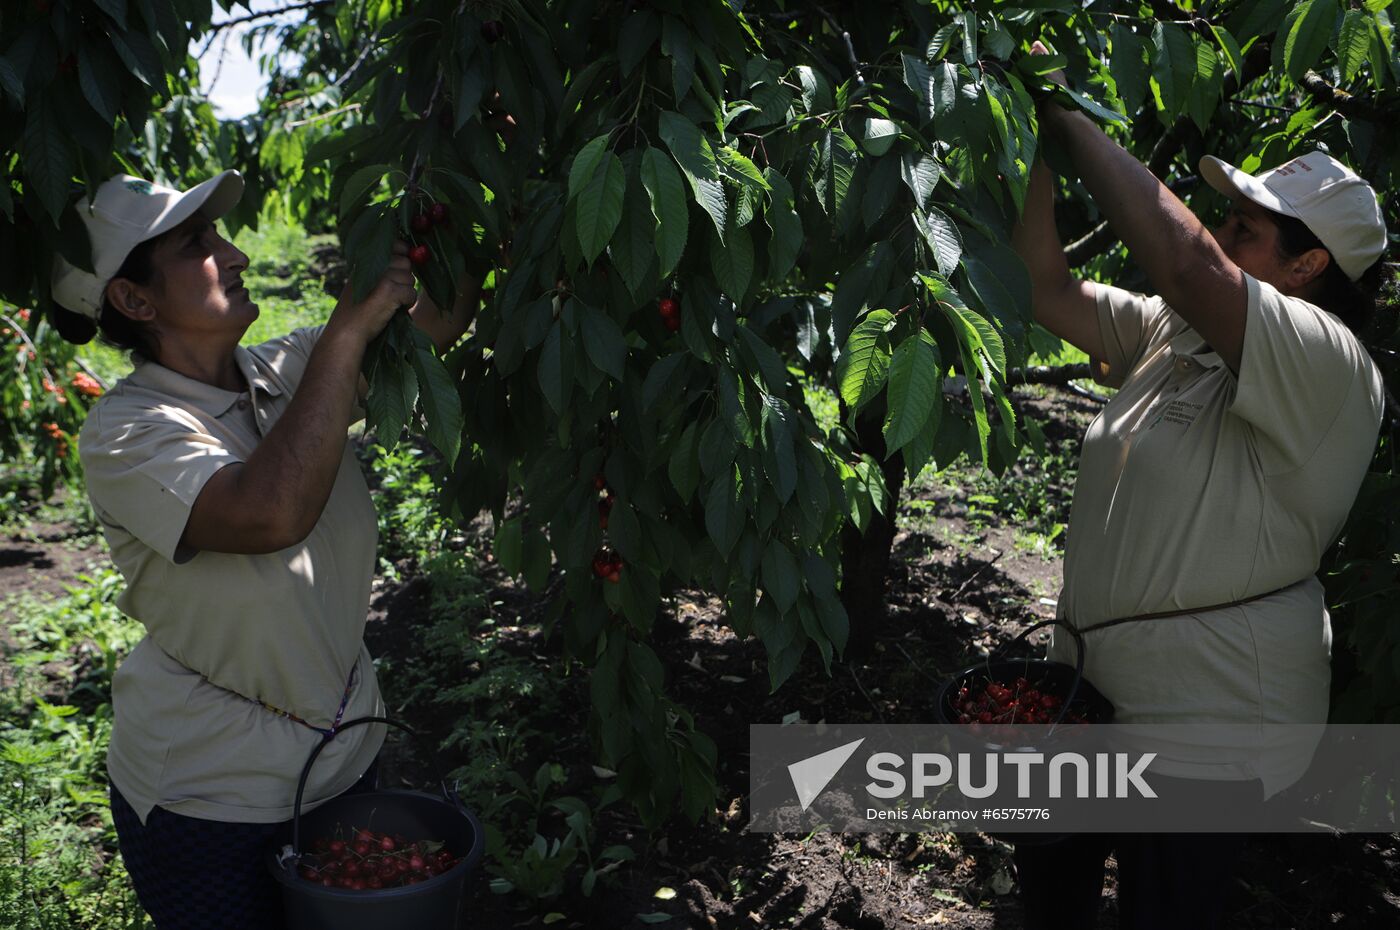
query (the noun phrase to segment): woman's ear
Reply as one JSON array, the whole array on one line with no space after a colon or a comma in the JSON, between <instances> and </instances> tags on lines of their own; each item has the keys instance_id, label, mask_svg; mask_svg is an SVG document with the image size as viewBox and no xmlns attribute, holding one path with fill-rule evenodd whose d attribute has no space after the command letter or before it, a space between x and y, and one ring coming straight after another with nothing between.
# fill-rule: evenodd
<instances>
[{"instance_id":1,"label":"woman's ear","mask_svg":"<svg viewBox=\"0 0 1400 930\"><path fill-rule=\"evenodd\" d=\"M1290 284L1295 292L1300 292L1309 288L1312 282L1319 280L1331 261L1330 253L1324 248L1313 248L1294 259L1288 272L1291 279Z\"/></svg>"},{"instance_id":2,"label":"woman's ear","mask_svg":"<svg viewBox=\"0 0 1400 930\"><path fill-rule=\"evenodd\" d=\"M133 320L147 322L155 319L155 308L148 298L145 289L124 278L115 278L107 284L105 291L106 299L114 309Z\"/></svg>"}]
</instances>

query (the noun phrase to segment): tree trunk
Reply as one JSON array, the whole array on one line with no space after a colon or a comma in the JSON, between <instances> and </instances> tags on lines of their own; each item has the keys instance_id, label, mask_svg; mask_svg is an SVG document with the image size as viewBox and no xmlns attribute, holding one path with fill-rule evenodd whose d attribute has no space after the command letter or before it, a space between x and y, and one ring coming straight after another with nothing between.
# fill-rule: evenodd
<instances>
[{"instance_id":1,"label":"tree trunk","mask_svg":"<svg viewBox=\"0 0 1400 930\"><path fill-rule=\"evenodd\" d=\"M857 451L871 455L879 463L886 483L887 496L886 513L873 512L863 534L849 523L842 529L842 601L851 622L846 656L866 654L872 648L885 615L885 589L895 531L895 522L905 477L903 455L899 454L888 460L882 432L883 405L880 410L867 409L857 420Z\"/></svg>"}]
</instances>

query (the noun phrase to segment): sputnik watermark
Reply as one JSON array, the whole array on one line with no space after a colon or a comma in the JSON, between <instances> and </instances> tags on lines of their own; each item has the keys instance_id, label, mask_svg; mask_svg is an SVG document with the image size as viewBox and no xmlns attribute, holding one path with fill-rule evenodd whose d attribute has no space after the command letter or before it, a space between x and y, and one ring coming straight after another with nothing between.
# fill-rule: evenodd
<instances>
[{"instance_id":1,"label":"sputnik watermark","mask_svg":"<svg viewBox=\"0 0 1400 930\"><path fill-rule=\"evenodd\" d=\"M1156 832L1305 832L1311 830L1396 832L1400 827L1400 727L1387 725L1092 725L1072 726L836 725L751 726L750 830L760 831L978 830L997 833Z\"/></svg>"},{"instance_id":2,"label":"sputnik watermark","mask_svg":"<svg viewBox=\"0 0 1400 930\"><path fill-rule=\"evenodd\" d=\"M911 777L907 778L901 770L906 760L897 753L879 752L867 759L867 773L873 780L864 787L869 794L879 799L894 799L909 795L922 800L929 790L955 784L961 796L982 800L997 795L1000 785L1000 772L1003 765L1016 768L1016 798L1044 797L1065 798L1065 769L1073 767L1073 798L1128 798L1131 790L1144 798L1158 798L1157 794L1141 776L1158 754L1143 753L1133 761L1128 753L1094 753L1091 758L1076 752L1056 753L1047 760L1043 753L1030 752L984 753L979 785L972 753L958 753L955 761L943 753L915 753L909 758ZM1047 790L1033 792L1032 778L1044 773Z\"/></svg>"}]
</instances>

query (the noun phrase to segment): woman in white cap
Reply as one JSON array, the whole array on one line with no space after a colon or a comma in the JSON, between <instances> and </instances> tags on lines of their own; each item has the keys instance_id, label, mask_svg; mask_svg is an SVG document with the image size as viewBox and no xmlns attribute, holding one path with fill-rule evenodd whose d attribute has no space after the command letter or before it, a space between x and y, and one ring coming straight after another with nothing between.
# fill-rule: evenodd
<instances>
[{"instance_id":1,"label":"woman in white cap","mask_svg":"<svg viewBox=\"0 0 1400 930\"><path fill-rule=\"evenodd\" d=\"M362 640L376 555L376 513L346 434L358 411L363 351L401 306L442 348L457 340L476 295L475 288L447 315L417 295L404 243L396 243L387 270L362 302L343 293L328 322L246 349L238 344L259 311L241 277L249 261L213 224L237 202L244 183L230 170L183 193L125 175L112 178L76 207L89 233L95 274L58 260L52 277L57 325L73 341L89 340L95 331L132 352L136 367L93 407L79 436L90 500L127 584L118 605L148 631L113 677L114 722L108 758L113 814L124 860L143 906L160 927L270 928L281 925L280 897L262 859L273 831L290 817L297 776L311 749L344 720L383 711L372 663ZM328 743L307 783L307 809L364 782L384 738L381 725L351 728Z\"/></svg>"},{"instance_id":2,"label":"woman in white cap","mask_svg":"<svg viewBox=\"0 0 1400 930\"><path fill-rule=\"evenodd\" d=\"M1058 140L1096 204L1157 293L1154 297L1076 279L1067 266L1054 222L1052 178L1037 160L1014 244L1032 276L1034 318L1092 357L1106 384L1120 388L1086 432L1070 517L1059 616L1080 629L1112 620L1135 619L1086 633L1085 675L1116 707L1115 723L1322 724L1328 719L1331 633L1317 566L1343 526L1375 448L1383 407L1382 376L1354 334L1373 312L1387 236L1375 191L1324 151L1310 152L1255 177L1210 156L1199 163L1203 178L1233 201L1225 224L1211 232L1154 175L1085 116L1049 102L1041 107L1041 129ZM1046 846L1019 845L1015 856L1029 927L1094 927L1107 851L1116 849L1121 927L1222 927L1224 899L1244 837L1167 834L1081 835ZM1218 802L1256 805L1296 781L1308 766L1315 743L1258 753L1250 763L1189 770ZM1054 635L1049 657L1073 664L1076 644L1070 635Z\"/></svg>"}]
</instances>

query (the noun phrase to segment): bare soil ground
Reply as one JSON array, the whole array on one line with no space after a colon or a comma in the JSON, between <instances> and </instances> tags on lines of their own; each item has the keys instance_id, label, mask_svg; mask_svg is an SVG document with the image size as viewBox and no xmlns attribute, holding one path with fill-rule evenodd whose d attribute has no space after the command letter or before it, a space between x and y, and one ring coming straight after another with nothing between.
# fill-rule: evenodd
<instances>
[{"instance_id":1,"label":"bare soil ground","mask_svg":"<svg viewBox=\"0 0 1400 930\"><path fill-rule=\"evenodd\" d=\"M696 592L676 591L656 628L654 645L666 668L668 690L719 743L721 800L713 815L694 826L675 824L653 837L617 806L598 816L598 847L628 842L639 854L585 898L573 879L562 897L537 906L490 893L484 876L473 881L465 926L477 928L586 927L806 928L864 930L1021 928L1023 924L1009 845L981 834L763 835L746 831L748 724L777 722L796 712L806 721L928 723L936 683L1052 613L1060 565L1018 545L1010 521L969 520L966 494L940 487L923 489L904 502L884 618L852 618L880 625L873 652L835 665L829 677L812 655L778 694L769 696L763 649L755 642L738 642L724 623L719 603ZM1400 926L1400 835L1269 835L1251 837L1233 890L1228 927L1374 929ZM91 554L70 526L37 524L0 541L0 593L53 594L73 580ZM430 591L425 577L378 585L367 641L390 667L421 649ZM549 667L561 663L561 644L538 633L544 606L488 564L485 578L496 613L520 618L500 639L503 649ZM578 773L590 773L587 682L577 675L559 685L568 690L550 756ZM1076 444L1095 408L1089 401L1062 394L1019 398L1021 413L1041 420L1051 442ZM464 709L442 702L393 708L432 736L443 737ZM387 774L393 781L423 782L422 760L388 759ZM1109 859L1100 928L1117 928L1114 863ZM591 788L577 773L569 789L586 796ZM449 750L437 761L449 769L464 760ZM675 890L673 898L654 896L663 887ZM487 527L471 542L485 545Z\"/></svg>"}]
</instances>

